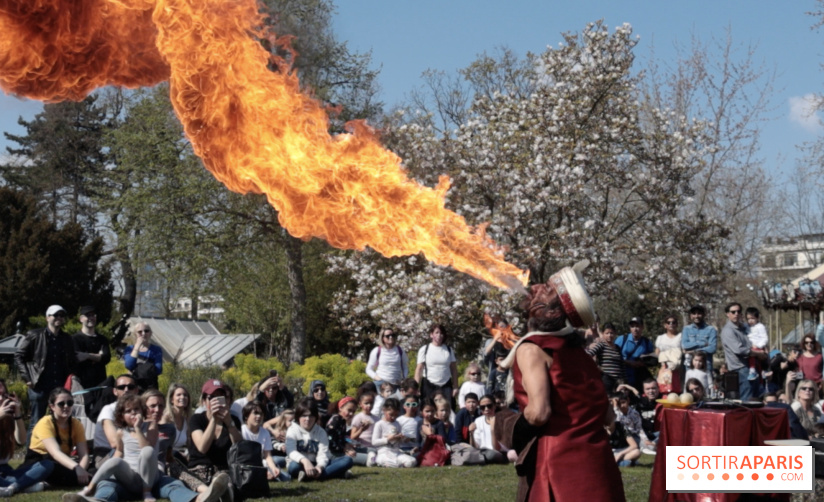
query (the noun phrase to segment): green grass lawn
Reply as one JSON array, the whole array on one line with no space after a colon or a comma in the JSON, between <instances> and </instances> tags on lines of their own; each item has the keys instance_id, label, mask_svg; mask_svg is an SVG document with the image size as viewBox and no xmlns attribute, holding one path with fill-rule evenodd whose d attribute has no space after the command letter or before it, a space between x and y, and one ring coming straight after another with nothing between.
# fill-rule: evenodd
<instances>
[{"instance_id":1,"label":"green grass lawn","mask_svg":"<svg viewBox=\"0 0 824 502\"><path fill-rule=\"evenodd\" d=\"M272 483L272 496L279 501L304 501L308 500L327 501L352 501L367 500L396 502L429 500L434 501L505 501L514 499L517 487L517 478L511 464L477 467L453 467L396 469L355 467L354 478L349 480L335 480L313 483ZM621 469L625 487L627 501L647 501L652 467L654 457L643 455L637 467ZM62 491L56 489L38 494L16 495L13 500L23 502L53 502L59 500ZM581 501L587 500L583 491Z\"/></svg>"}]
</instances>

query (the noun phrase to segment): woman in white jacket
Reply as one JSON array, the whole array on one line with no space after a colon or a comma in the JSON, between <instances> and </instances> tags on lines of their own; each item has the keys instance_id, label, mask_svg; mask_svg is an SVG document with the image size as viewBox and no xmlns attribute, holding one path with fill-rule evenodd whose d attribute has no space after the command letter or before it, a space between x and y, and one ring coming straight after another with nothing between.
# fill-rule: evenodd
<instances>
[{"instance_id":1,"label":"woman in white jacket","mask_svg":"<svg viewBox=\"0 0 824 502\"><path fill-rule=\"evenodd\" d=\"M397 334L391 329L387 328L381 330L379 335L378 344L370 353L366 368L366 373L375 383L377 389L380 389L382 383L387 382L393 384L396 388L400 385L403 379L407 378L409 362L407 354L401 348L397 343Z\"/></svg>"},{"instance_id":2,"label":"woman in white jacket","mask_svg":"<svg viewBox=\"0 0 824 502\"><path fill-rule=\"evenodd\" d=\"M353 459L347 455L333 459L330 458L326 431L318 425L319 414L315 401L311 398L305 398L297 404L295 411L295 421L286 432L286 452L289 463L287 469L292 478L301 481L312 479L321 480L329 478L350 478Z\"/></svg>"}]
</instances>

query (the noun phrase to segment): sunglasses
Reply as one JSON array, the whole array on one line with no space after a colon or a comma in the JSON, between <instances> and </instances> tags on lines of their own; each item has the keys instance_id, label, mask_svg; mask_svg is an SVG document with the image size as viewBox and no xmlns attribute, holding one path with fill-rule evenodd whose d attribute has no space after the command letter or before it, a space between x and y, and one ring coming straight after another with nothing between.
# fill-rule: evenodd
<instances>
[{"instance_id":1,"label":"sunglasses","mask_svg":"<svg viewBox=\"0 0 824 502\"><path fill-rule=\"evenodd\" d=\"M119 390L133 390L137 388L137 385L133 384L125 384L121 385L117 385L115 388Z\"/></svg>"},{"instance_id":2,"label":"sunglasses","mask_svg":"<svg viewBox=\"0 0 824 502\"><path fill-rule=\"evenodd\" d=\"M473 372L468 374L471 376L478 376L481 374L478 372Z\"/></svg>"},{"instance_id":3,"label":"sunglasses","mask_svg":"<svg viewBox=\"0 0 824 502\"><path fill-rule=\"evenodd\" d=\"M493 404L484 404L480 405L480 407L481 410L489 409L493 409L495 405Z\"/></svg>"},{"instance_id":4,"label":"sunglasses","mask_svg":"<svg viewBox=\"0 0 824 502\"><path fill-rule=\"evenodd\" d=\"M677 322L675 321L668 321L664 324L669 325L677 325Z\"/></svg>"},{"instance_id":5,"label":"sunglasses","mask_svg":"<svg viewBox=\"0 0 824 502\"><path fill-rule=\"evenodd\" d=\"M394 334L387 334L383 335L383 338L396 338L396 335Z\"/></svg>"},{"instance_id":6,"label":"sunglasses","mask_svg":"<svg viewBox=\"0 0 824 502\"><path fill-rule=\"evenodd\" d=\"M418 407L418 403L416 402L406 402L408 403L404 403L404 406L408 408L414 408Z\"/></svg>"},{"instance_id":7,"label":"sunglasses","mask_svg":"<svg viewBox=\"0 0 824 502\"><path fill-rule=\"evenodd\" d=\"M324 392L326 391L326 389L321 387L319 387L315 389L314 388L313 393Z\"/></svg>"},{"instance_id":8,"label":"sunglasses","mask_svg":"<svg viewBox=\"0 0 824 502\"><path fill-rule=\"evenodd\" d=\"M805 391L814 391L814 388L810 387L803 387L799 389Z\"/></svg>"},{"instance_id":9,"label":"sunglasses","mask_svg":"<svg viewBox=\"0 0 824 502\"><path fill-rule=\"evenodd\" d=\"M58 317L65 318L68 316L64 313L55 313L57 314L53 314L52 317Z\"/></svg>"},{"instance_id":10,"label":"sunglasses","mask_svg":"<svg viewBox=\"0 0 824 502\"><path fill-rule=\"evenodd\" d=\"M73 400L70 400L66 401L56 402L55 405L56 406L61 408L70 407L74 406L74 402Z\"/></svg>"},{"instance_id":11,"label":"sunglasses","mask_svg":"<svg viewBox=\"0 0 824 502\"><path fill-rule=\"evenodd\" d=\"M740 314L741 312L741 310L730 310L729 313L732 314Z\"/></svg>"}]
</instances>

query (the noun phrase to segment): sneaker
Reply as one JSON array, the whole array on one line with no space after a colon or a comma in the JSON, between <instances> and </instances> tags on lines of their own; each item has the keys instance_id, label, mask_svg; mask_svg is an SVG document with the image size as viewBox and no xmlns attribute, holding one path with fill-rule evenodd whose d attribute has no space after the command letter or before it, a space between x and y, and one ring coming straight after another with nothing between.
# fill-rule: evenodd
<instances>
[{"instance_id":1,"label":"sneaker","mask_svg":"<svg viewBox=\"0 0 824 502\"><path fill-rule=\"evenodd\" d=\"M655 456L657 452L656 451L656 450L649 447L643 447L642 449L641 447L641 452L645 454Z\"/></svg>"},{"instance_id":2,"label":"sneaker","mask_svg":"<svg viewBox=\"0 0 824 502\"><path fill-rule=\"evenodd\" d=\"M34 484L23 490L22 493L34 493L41 492L46 490L46 483L44 482L38 482Z\"/></svg>"},{"instance_id":3,"label":"sneaker","mask_svg":"<svg viewBox=\"0 0 824 502\"><path fill-rule=\"evenodd\" d=\"M306 473L303 471L302 471L298 474L297 481L300 482L304 482L304 481L306 477Z\"/></svg>"},{"instance_id":4,"label":"sneaker","mask_svg":"<svg viewBox=\"0 0 824 502\"><path fill-rule=\"evenodd\" d=\"M206 491L201 494L202 495L201 502L218 502L225 493L229 487L230 479L226 473L218 473L212 480ZM63 502L75 502L73 501L63 500Z\"/></svg>"},{"instance_id":5,"label":"sneaker","mask_svg":"<svg viewBox=\"0 0 824 502\"><path fill-rule=\"evenodd\" d=\"M11 497L15 492L15 487L12 485L0 488L0 497L7 498Z\"/></svg>"},{"instance_id":6,"label":"sneaker","mask_svg":"<svg viewBox=\"0 0 824 502\"><path fill-rule=\"evenodd\" d=\"M344 479L351 479L353 476L353 474L351 470L347 470L344 475Z\"/></svg>"},{"instance_id":7,"label":"sneaker","mask_svg":"<svg viewBox=\"0 0 824 502\"><path fill-rule=\"evenodd\" d=\"M374 467L376 464L376 452L369 452L367 458L366 466L369 467Z\"/></svg>"},{"instance_id":8,"label":"sneaker","mask_svg":"<svg viewBox=\"0 0 824 502\"><path fill-rule=\"evenodd\" d=\"M758 375L754 368L751 368L749 369L748 380L750 380L750 381L758 379Z\"/></svg>"}]
</instances>

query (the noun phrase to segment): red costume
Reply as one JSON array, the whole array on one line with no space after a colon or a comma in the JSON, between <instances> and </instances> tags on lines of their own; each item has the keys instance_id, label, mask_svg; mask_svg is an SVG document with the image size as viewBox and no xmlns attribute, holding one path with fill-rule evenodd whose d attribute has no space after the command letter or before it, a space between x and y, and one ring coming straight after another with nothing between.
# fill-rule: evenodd
<instances>
[{"instance_id":1,"label":"red costume","mask_svg":"<svg viewBox=\"0 0 824 502\"><path fill-rule=\"evenodd\" d=\"M530 447L535 449L532 475L526 474L529 490L526 501L625 501L621 475L613 456L604 427L607 410L609 405L598 367L579 344L568 343L568 338L580 336L573 333L565 336L534 334L521 343L534 343L551 355L553 361L549 371L552 414L548 422L541 428L536 441ZM525 409L529 402L521 380L522 375L516 360L512 368L515 397L521 410Z\"/></svg>"}]
</instances>

